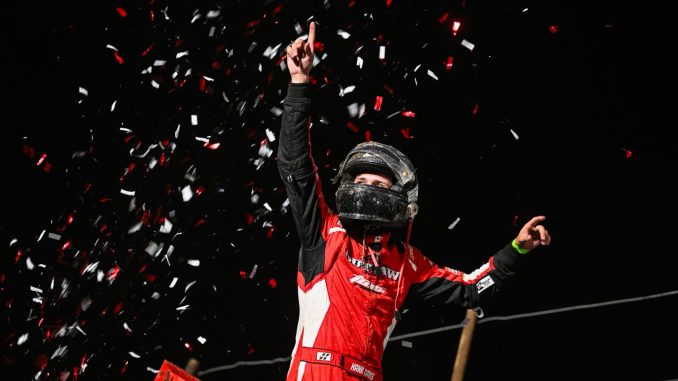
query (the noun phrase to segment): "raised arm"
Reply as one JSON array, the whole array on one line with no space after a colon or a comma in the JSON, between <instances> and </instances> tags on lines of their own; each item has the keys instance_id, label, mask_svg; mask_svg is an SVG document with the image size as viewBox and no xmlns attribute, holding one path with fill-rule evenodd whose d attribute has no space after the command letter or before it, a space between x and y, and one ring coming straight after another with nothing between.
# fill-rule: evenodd
<instances>
[{"instance_id":1,"label":"raised arm","mask_svg":"<svg viewBox=\"0 0 678 381\"><path fill-rule=\"evenodd\" d=\"M313 45L315 38L315 23L310 24L308 42L301 37L287 47L287 63L291 77L287 95L284 101L284 108L277 156L279 172L285 185L301 246L299 258L299 270L307 283L323 271L325 243L322 233L322 229L329 211L322 195L317 169L312 158L310 142L310 108L311 104L309 79L313 61Z\"/></svg>"}]
</instances>

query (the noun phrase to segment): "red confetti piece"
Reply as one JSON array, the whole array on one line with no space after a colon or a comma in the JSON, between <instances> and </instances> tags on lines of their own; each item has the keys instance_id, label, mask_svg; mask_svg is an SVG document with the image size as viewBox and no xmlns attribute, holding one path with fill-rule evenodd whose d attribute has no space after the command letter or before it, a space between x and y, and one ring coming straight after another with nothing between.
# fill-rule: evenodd
<instances>
[{"instance_id":1,"label":"red confetti piece","mask_svg":"<svg viewBox=\"0 0 678 381\"><path fill-rule=\"evenodd\" d=\"M118 302L114 309L114 313L117 315L122 310L123 306L123 302Z\"/></svg>"},{"instance_id":2,"label":"red confetti piece","mask_svg":"<svg viewBox=\"0 0 678 381\"><path fill-rule=\"evenodd\" d=\"M409 127L407 128L401 128L401 133L406 139L410 139L411 138L410 131Z\"/></svg>"},{"instance_id":3,"label":"red confetti piece","mask_svg":"<svg viewBox=\"0 0 678 381\"><path fill-rule=\"evenodd\" d=\"M347 127L353 131L355 133L359 132L359 128L351 121L350 120L347 124Z\"/></svg>"},{"instance_id":4,"label":"red confetti piece","mask_svg":"<svg viewBox=\"0 0 678 381\"><path fill-rule=\"evenodd\" d=\"M254 221L254 216L250 213L248 213L245 215L247 222L248 225L253 223Z\"/></svg>"},{"instance_id":5,"label":"red confetti piece","mask_svg":"<svg viewBox=\"0 0 678 381\"><path fill-rule=\"evenodd\" d=\"M549 33L554 34L560 31L559 27L557 25L552 25L548 27Z\"/></svg>"},{"instance_id":6,"label":"red confetti piece","mask_svg":"<svg viewBox=\"0 0 678 381\"><path fill-rule=\"evenodd\" d=\"M49 172L50 171L52 167L51 163L47 162L46 161L44 168L43 168L45 172Z\"/></svg>"},{"instance_id":7,"label":"red confetti piece","mask_svg":"<svg viewBox=\"0 0 678 381\"><path fill-rule=\"evenodd\" d=\"M517 214L513 216L512 224L515 226L517 226L517 224L519 216Z\"/></svg>"},{"instance_id":8,"label":"red confetti piece","mask_svg":"<svg viewBox=\"0 0 678 381\"><path fill-rule=\"evenodd\" d=\"M28 157L32 159L33 158L35 153L34 148L27 145L24 145L23 147L23 151Z\"/></svg>"},{"instance_id":9,"label":"red confetti piece","mask_svg":"<svg viewBox=\"0 0 678 381\"><path fill-rule=\"evenodd\" d=\"M47 156L46 152L45 154L44 152L43 154L38 161L37 160L36 166L40 166L43 162Z\"/></svg>"},{"instance_id":10,"label":"red confetti piece","mask_svg":"<svg viewBox=\"0 0 678 381\"><path fill-rule=\"evenodd\" d=\"M120 271L120 267L116 265L108 271L107 276L109 283L112 283L117 277Z\"/></svg>"},{"instance_id":11,"label":"red confetti piece","mask_svg":"<svg viewBox=\"0 0 678 381\"><path fill-rule=\"evenodd\" d=\"M185 342L184 345L184 347L190 351L193 351L193 349L191 345L189 344L191 343Z\"/></svg>"},{"instance_id":12,"label":"red confetti piece","mask_svg":"<svg viewBox=\"0 0 678 381\"><path fill-rule=\"evenodd\" d=\"M459 29L461 25L461 22L459 21L453 21L452 28L452 32L454 36L456 36Z\"/></svg>"},{"instance_id":13,"label":"red confetti piece","mask_svg":"<svg viewBox=\"0 0 678 381\"><path fill-rule=\"evenodd\" d=\"M150 50L154 47L155 44L151 44L150 46L145 49L142 53L142 56L146 56Z\"/></svg>"},{"instance_id":14,"label":"red confetti piece","mask_svg":"<svg viewBox=\"0 0 678 381\"><path fill-rule=\"evenodd\" d=\"M200 91L204 92L206 88L206 80L203 78L200 79L200 85L199 83L200 89Z\"/></svg>"},{"instance_id":15,"label":"red confetti piece","mask_svg":"<svg viewBox=\"0 0 678 381\"><path fill-rule=\"evenodd\" d=\"M23 254L22 250L20 249L16 251L18 252L17 253L15 257L15 262L18 262L22 256Z\"/></svg>"},{"instance_id":16,"label":"red confetti piece","mask_svg":"<svg viewBox=\"0 0 678 381\"><path fill-rule=\"evenodd\" d=\"M402 111L402 115L409 118L412 118L416 116L416 113L412 111L406 110L407 111Z\"/></svg>"},{"instance_id":17,"label":"red confetti piece","mask_svg":"<svg viewBox=\"0 0 678 381\"><path fill-rule=\"evenodd\" d=\"M121 7L117 7L116 10L121 17L127 17L127 12Z\"/></svg>"},{"instance_id":18,"label":"red confetti piece","mask_svg":"<svg viewBox=\"0 0 678 381\"><path fill-rule=\"evenodd\" d=\"M150 13L149 18L150 16L150 21L154 21L155 16L153 11L151 9Z\"/></svg>"},{"instance_id":19,"label":"red confetti piece","mask_svg":"<svg viewBox=\"0 0 678 381\"><path fill-rule=\"evenodd\" d=\"M267 232L267 238L272 238L273 235L275 231L275 227L270 227Z\"/></svg>"},{"instance_id":20,"label":"red confetti piece","mask_svg":"<svg viewBox=\"0 0 678 381\"><path fill-rule=\"evenodd\" d=\"M215 150L219 148L220 147L220 143L219 142L213 143L206 142L202 145L205 147L211 150Z\"/></svg>"},{"instance_id":21,"label":"red confetti piece","mask_svg":"<svg viewBox=\"0 0 678 381\"><path fill-rule=\"evenodd\" d=\"M241 270L239 273L239 274L243 279L247 279L247 274L246 272Z\"/></svg>"},{"instance_id":22,"label":"red confetti piece","mask_svg":"<svg viewBox=\"0 0 678 381\"><path fill-rule=\"evenodd\" d=\"M622 149L624 150L626 159L630 159L631 158L633 154L632 155L632 151L626 149Z\"/></svg>"},{"instance_id":23,"label":"red confetti piece","mask_svg":"<svg viewBox=\"0 0 678 381\"><path fill-rule=\"evenodd\" d=\"M70 247L71 245L71 241L69 240L70 241L66 241L62 246L61 250L64 251Z\"/></svg>"},{"instance_id":24,"label":"red confetti piece","mask_svg":"<svg viewBox=\"0 0 678 381\"><path fill-rule=\"evenodd\" d=\"M271 288L275 289L277 286L277 280L273 278L269 279L268 283Z\"/></svg>"},{"instance_id":25,"label":"red confetti piece","mask_svg":"<svg viewBox=\"0 0 678 381\"><path fill-rule=\"evenodd\" d=\"M439 19L439 23L441 24L445 22L449 17L449 13L447 12L445 12Z\"/></svg>"},{"instance_id":26,"label":"red confetti piece","mask_svg":"<svg viewBox=\"0 0 678 381\"><path fill-rule=\"evenodd\" d=\"M128 366L128 361L126 360L120 372L120 374L124 374L127 370Z\"/></svg>"},{"instance_id":27,"label":"red confetti piece","mask_svg":"<svg viewBox=\"0 0 678 381\"><path fill-rule=\"evenodd\" d=\"M114 51L113 53L115 57L119 64L122 64L124 61L124 59L118 54L119 53Z\"/></svg>"},{"instance_id":28,"label":"red confetti piece","mask_svg":"<svg viewBox=\"0 0 678 381\"><path fill-rule=\"evenodd\" d=\"M479 106L477 103L474 107L473 112L472 111L473 115L476 115L478 111L479 107Z\"/></svg>"},{"instance_id":29,"label":"red confetti piece","mask_svg":"<svg viewBox=\"0 0 678 381\"><path fill-rule=\"evenodd\" d=\"M376 96L376 98L374 108L375 111L380 111L382 106L383 98L382 96Z\"/></svg>"},{"instance_id":30,"label":"red confetti piece","mask_svg":"<svg viewBox=\"0 0 678 381\"><path fill-rule=\"evenodd\" d=\"M365 133L365 141L371 141L371 134L370 130L366 130Z\"/></svg>"},{"instance_id":31,"label":"red confetti piece","mask_svg":"<svg viewBox=\"0 0 678 381\"><path fill-rule=\"evenodd\" d=\"M448 58L446 64L446 70L451 70L453 66L453 60L454 60L452 56L448 56Z\"/></svg>"},{"instance_id":32,"label":"red confetti piece","mask_svg":"<svg viewBox=\"0 0 678 381\"><path fill-rule=\"evenodd\" d=\"M205 188L202 186L198 186L195 191L195 194L199 196L200 195L205 191Z\"/></svg>"}]
</instances>

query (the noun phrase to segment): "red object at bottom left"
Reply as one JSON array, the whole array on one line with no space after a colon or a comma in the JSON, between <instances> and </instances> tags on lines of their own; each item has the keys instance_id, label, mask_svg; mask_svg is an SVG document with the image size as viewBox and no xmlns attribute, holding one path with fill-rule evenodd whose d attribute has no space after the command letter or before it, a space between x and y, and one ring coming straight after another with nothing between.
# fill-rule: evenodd
<instances>
[{"instance_id":1,"label":"red object at bottom left","mask_svg":"<svg viewBox=\"0 0 678 381\"><path fill-rule=\"evenodd\" d=\"M165 359L154 381L200 381L199 379L191 375L176 365L166 360Z\"/></svg>"}]
</instances>

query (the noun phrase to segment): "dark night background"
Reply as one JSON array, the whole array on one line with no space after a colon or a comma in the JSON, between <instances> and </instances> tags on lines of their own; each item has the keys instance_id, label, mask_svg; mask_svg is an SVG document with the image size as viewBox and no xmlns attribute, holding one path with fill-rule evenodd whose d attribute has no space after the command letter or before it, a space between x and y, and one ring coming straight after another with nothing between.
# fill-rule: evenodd
<instances>
[{"instance_id":1,"label":"dark night background","mask_svg":"<svg viewBox=\"0 0 678 381\"><path fill-rule=\"evenodd\" d=\"M330 177L349 148L368 137L400 147L418 167L421 202L411 241L434 261L469 273L510 240L531 216L545 214L553 245L531 253L522 274L486 314L490 318L639 297L678 290L677 208L675 117L677 56L674 11L667 2L455 1L144 1L109 1L18 3L5 16L4 70L0 284L0 364L4 380L152 380L164 358L181 366L195 357L203 370L234 363L288 357L292 349L297 316L295 269L298 243L275 164L281 105L290 75L279 64L285 44L304 33L310 16L319 22L314 78L313 147L329 201L334 201ZM465 380L677 379L678 295L673 295L505 321L489 321L476 326ZM384 357L385 380L449 380L461 329L390 342ZM408 311L393 336L460 323L466 312L457 307L418 306ZM284 380L287 361L203 374L201 380ZM462 45L463 39L475 44L472 51ZM462 22L455 36L452 21ZM384 101L375 111L376 96Z\"/></svg>"}]
</instances>

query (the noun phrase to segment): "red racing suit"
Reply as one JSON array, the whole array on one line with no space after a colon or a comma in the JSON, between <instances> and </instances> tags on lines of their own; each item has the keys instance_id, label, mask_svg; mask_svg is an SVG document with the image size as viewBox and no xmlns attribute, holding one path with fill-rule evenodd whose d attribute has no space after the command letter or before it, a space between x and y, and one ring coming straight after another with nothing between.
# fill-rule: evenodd
<instances>
[{"instance_id":1,"label":"red racing suit","mask_svg":"<svg viewBox=\"0 0 678 381\"><path fill-rule=\"evenodd\" d=\"M510 244L498 252L479 268L469 274L434 264L415 247L398 242L391 242L391 233L376 236L352 237L326 203L321 190L321 183L311 154L310 137L310 84L290 84L285 101L277 156L280 175L285 185L301 246L298 261L297 282L298 286L299 318L287 381L310 380L381 380L381 359L389 337L396 325L396 313L409 293L425 301L451 303L468 308L480 307L487 297L500 291L507 280L515 275L524 256L516 252Z\"/></svg>"}]
</instances>

